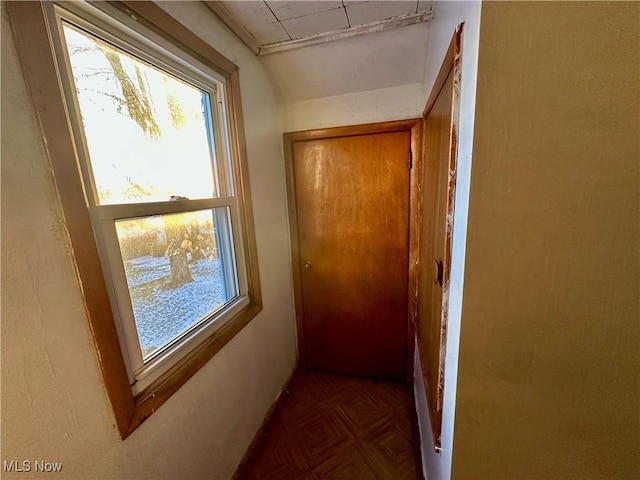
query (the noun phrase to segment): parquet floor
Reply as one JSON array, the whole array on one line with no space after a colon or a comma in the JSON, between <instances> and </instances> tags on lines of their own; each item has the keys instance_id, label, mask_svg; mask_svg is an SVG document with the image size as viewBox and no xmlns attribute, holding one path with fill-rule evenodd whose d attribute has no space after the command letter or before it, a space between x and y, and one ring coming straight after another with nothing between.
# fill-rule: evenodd
<instances>
[{"instance_id":1,"label":"parquet floor","mask_svg":"<svg viewBox=\"0 0 640 480\"><path fill-rule=\"evenodd\" d=\"M411 390L400 384L320 373L296 373L286 397L274 414L264 436L241 473L241 480L297 480L301 479L346 480L415 480L421 477L419 473L416 429L413 418L413 402Z\"/></svg>"}]
</instances>

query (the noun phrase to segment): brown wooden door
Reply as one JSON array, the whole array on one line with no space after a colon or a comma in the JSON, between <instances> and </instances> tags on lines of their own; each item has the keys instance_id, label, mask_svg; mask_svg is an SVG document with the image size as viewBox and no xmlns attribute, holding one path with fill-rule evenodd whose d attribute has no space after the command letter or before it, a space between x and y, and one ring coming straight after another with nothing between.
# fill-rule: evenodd
<instances>
[{"instance_id":1,"label":"brown wooden door","mask_svg":"<svg viewBox=\"0 0 640 480\"><path fill-rule=\"evenodd\" d=\"M441 418L444 365L444 344L446 332L446 306L442 303L449 298L445 291L445 284L447 289L450 264L450 250L447 246L449 201L449 193L454 191L449 189L449 180L452 139L451 130L453 87L453 74L450 72L429 114L426 118L423 131L424 139L424 165L425 173L424 204L425 220L423 226L423 265L424 273L422 279L421 311L427 320L425 328L420 332L425 350L422 354L427 363L422 367L426 377L425 384L433 412L436 413L434 421L439 422Z\"/></svg>"},{"instance_id":2,"label":"brown wooden door","mask_svg":"<svg viewBox=\"0 0 640 480\"><path fill-rule=\"evenodd\" d=\"M410 132L403 131L294 142L293 158L303 313L304 342L307 368L356 375L403 380L406 374L408 293L409 179Z\"/></svg>"},{"instance_id":3,"label":"brown wooden door","mask_svg":"<svg viewBox=\"0 0 640 480\"><path fill-rule=\"evenodd\" d=\"M419 301L417 327L418 343L434 441L436 445L440 445L444 384L448 306L449 296L456 173L457 136L460 78L460 44L461 26L459 26L453 38L423 115L422 202L422 212L423 216L420 255L420 278L418 288Z\"/></svg>"}]
</instances>

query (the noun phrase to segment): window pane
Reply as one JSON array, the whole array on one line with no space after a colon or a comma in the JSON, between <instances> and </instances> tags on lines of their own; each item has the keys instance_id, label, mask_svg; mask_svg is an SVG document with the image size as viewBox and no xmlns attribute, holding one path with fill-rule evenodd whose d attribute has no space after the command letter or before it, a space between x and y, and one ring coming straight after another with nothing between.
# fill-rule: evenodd
<instances>
[{"instance_id":1,"label":"window pane","mask_svg":"<svg viewBox=\"0 0 640 480\"><path fill-rule=\"evenodd\" d=\"M65 24L64 31L83 124L98 204L166 201L176 196L194 199L216 196L213 165L214 154L209 94L69 24Z\"/></svg>"},{"instance_id":2,"label":"window pane","mask_svg":"<svg viewBox=\"0 0 640 480\"><path fill-rule=\"evenodd\" d=\"M116 221L116 228L141 348L145 362L155 352L179 337L237 295L237 283L234 269L230 235L228 206L217 209L122 220Z\"/></svg>"}]
</instances>

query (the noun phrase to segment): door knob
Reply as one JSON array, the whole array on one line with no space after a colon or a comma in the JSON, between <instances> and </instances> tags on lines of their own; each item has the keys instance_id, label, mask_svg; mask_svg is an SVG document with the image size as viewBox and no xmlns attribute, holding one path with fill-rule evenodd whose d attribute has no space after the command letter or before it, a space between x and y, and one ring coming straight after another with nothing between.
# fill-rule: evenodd
<instances>
[{"instance_id":1,"label":"door knob","mask_svg":"<svg viewBox=\"0 0 640 480\"><path fill-rule=\"evenodd\" d=\"M436 260L435 262L436 276L435 274L434 284L442 286L443 284L443 272L444 274L443 262L439 260Z\"/></svg>"},{"instance_id":2,"label":"door knob","mask_svg":"<svg viewBox=\"0 0 640 480\"><path fill-rule=\"evenodd\" d=\"M307 261L304 265L304 269L306 270L310 270L312 267L312 263L309 261Z\"/></svg>"}]
</instances>

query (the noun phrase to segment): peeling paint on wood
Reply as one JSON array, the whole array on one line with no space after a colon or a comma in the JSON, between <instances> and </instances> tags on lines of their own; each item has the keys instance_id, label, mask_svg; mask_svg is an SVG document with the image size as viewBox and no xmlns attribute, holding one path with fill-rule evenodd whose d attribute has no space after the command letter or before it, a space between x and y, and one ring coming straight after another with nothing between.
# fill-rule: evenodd
<instances>
[{"instance_id":1,"label":"peeling paint on wood","mask_svg":"<svg viewBox=\"0 0 640 480\"><path fill-rule=\"evenodd\" d=\"M458 25L423 115L425 146L424 207L427 222L420 245L422 264L420 270L419 310L417 327L419 348L434 441L437 448L441 445L441 430L444 390L447 327L449 303L453 223L455 207L456 170L461 73L460 44L462 25ZM436 280L431 282L429 269L435 263L438 267Z\"/></svg>"},{"instance_id":2,"label":"peeling paint on wood","mask_svg":"<svg viewBox=\"0 0 640 480\"><path fill-rule=\"evenodd\" d=\"M380 32L429 21L433 18L433 9L423 12L400 16L391 19L373 22L369 24L317 34L309 37L280 42L260 47L258 55L266 55L328 42L349 38L366 34Z\"/></svg>"}]
</instances>

